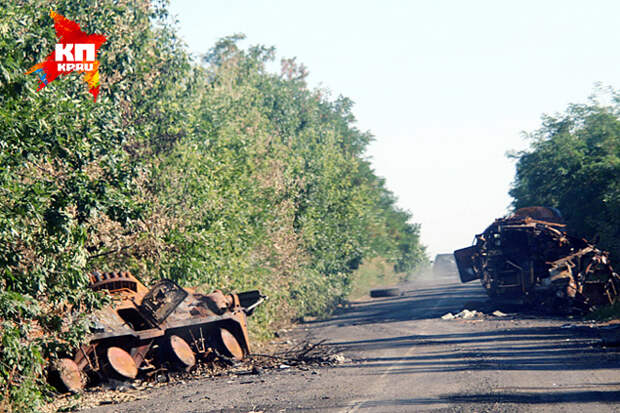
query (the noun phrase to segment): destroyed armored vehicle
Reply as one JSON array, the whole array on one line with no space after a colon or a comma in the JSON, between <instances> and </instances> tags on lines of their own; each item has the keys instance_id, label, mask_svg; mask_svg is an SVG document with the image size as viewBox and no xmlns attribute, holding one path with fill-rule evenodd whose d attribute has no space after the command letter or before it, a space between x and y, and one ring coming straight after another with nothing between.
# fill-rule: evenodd
<instances>
[{"instance_id":1,"label":"destroyed armored vehicle","mask_svg":"<svg viewBox=\"0 0 620 413\"><path fill-rule=\"evenodd\" d=\"M432 269L435 276L453 276L457 271L454 255L449 253L443 254L437 254L433 263Z\"/></svg>"},{"instance_id":2,"label":"destroyed armored vehicle","mask_svg":"<svg viewBox=\"0 0 620 413\"><path fill-rule=\"evenodd\" d=\"M491 298L516 300L521 302L553 307L559 310L591 310L599 306L614 303L620 291L620 276L613 270L607 252L600 251L592 243L569 234L559 211L544 207L530 207L520 209L506 217L497 219L482 233L475 236L475 245L454 251L460 278L463 283L479 279Z\"/></svg>"},{"instance_id":3,"label":"destroyed armored vehicle","mask_svg":"<svg viewBox=\"0 0 620 413\"><path fill-rule=\"evenodd\" d=\"M79 391L87 381L95 381L107 378L122 379L135 379L140 370L162 368L189 369L195 365L198 359L211 359L218 357L242 359L250 353L246 319L265 298L257 291L225 295L218 290L206 295L178 286L174 281L163 279L148 289L129 272L101 273L96 272L91 275L91 288L96 291L103 291L110 295L112 302L92 315L93 327L88 343L79 348L73 358L63 358L54 362L50 381L61 390Z\"/></svg>"}]
</instances>

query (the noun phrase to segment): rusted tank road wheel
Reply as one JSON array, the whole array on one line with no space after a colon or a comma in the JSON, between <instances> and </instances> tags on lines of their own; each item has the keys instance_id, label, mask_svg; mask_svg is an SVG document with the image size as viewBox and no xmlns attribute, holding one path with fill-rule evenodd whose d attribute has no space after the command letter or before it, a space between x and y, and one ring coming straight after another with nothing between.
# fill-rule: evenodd
<instances>
[{"instance_id":1,"label":"rusted tank road wheel","mask_svg":"<svg viewBox=\"0 0 620 413\"><path fill-rule=\"evenodd\" d=\"M83 383L80 371L78 365L72 360L65 357L54 362L53 369L54 375L58 375L53 380L60 380L60 389L75 393L79 392L83 387Z\"/></svg>"},{"instance_id":2,"label":"rusted tank road wheel","mask_svg":"<svg viewBox=\"0 0 620 413\"><path fill-rule=\"evenodd\" d=\"M134 360L128 352L118 347L109 347L106 351L106 358L112 370L117 374L124 378L133 379L137 376L138 370Z\"/></svg>"},{"instance_id":3,"label":"rusted tank road wheel","mask_svg":"<svg viewBox=\"0 0 620 413\"><path fill-rule=\"evenodd\" d=\"M188 369L194 366L196 362L195 355L190 346L187 342L180 337L175 335L171 335L169 339L169 345L171 354L174 358L174 362L180 363L184 368Z\"/></svg>"},{"instance_id":4,"label":"rusted tank road wheel","mask_svg":"<svg viewBox=\"0 0 620 413\"><path fill-rule=\"evenodd\" d=\"M226 329L220 327L220 335L222 344L224 348L222 349L226 355L234 358L238 360L243 360L244 353L239 343L232 333Z\"/></svg>"}]
</instances>

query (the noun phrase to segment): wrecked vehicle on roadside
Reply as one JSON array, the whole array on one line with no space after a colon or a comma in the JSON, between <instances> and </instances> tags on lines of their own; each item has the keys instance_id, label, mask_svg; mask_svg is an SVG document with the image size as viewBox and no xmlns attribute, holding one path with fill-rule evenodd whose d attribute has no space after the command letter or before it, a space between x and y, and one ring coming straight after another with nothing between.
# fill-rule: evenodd
<instances>
[{"instance_id":1,"label":"wrecked vehicle on roadside","mask_svg":"<svg viewBox=\"0 0 620 413\"><path fill-rule=\"evenodd\" d=\"M454 275L457 271L454 255L449 253L444 253L442 254L437 254L433 262L432 271L435 276L443 277L450 276Z\"/></svg>"},{"instance_id":2,"label":"wrecked vehicle on roadside","mask_svg":"<svg viewBox=\"0 0 620 413\"><path fill-rule=\"evenodd\" d=\"M608 253L598 249L589 241L569 234L559 211L545 207L530 207L520 209L506 217L497 219L482 233L475 236L475 245L454 251L460 278L463 283L479 279L490 297L502 300L513 300L563 311L581 310L585 311L616 302L620 289L620 277L612 268Z\"/></svg>"},{"instance_id":3,"label":"wrecked vehicle on roadside","mask_svg":"<svg viewBox=\"0 0 620 413\"><path fill-rule=\"evenodd\" d=\"M190 370L199 359L207 360L221 357L241 360L250 353L246 319L265 298L259 291L250 291L237 294L224 294L218 290L205 295L188 288L182 288L173 281L162 279L149 289L129 272L113 272L105 273L93 272L90 277L92 290L108 293L113 302L92 314L93 327L87 343L79 348L72 358L62 358L54 362L50 382L61 390L79 391L86 383L106 379L135 379L141 370L164 368Z\"/></svg>"}]
</instances>

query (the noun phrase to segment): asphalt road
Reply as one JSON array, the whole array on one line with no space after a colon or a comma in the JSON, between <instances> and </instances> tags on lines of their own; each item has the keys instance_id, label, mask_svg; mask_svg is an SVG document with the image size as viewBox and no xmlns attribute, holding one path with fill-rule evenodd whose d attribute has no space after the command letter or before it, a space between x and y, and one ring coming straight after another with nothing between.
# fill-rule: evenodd
<instances>
[{"instance_id":1,"label":"asphalt road","mask_svg":"<svg viewBox=\"0 0 620 413\"><path fill-rule=\"evenodd\" d=\"M461 285L455 277L423 277L403 287L405 296L370 300L357 303L329 320L301 325L293 334L293 338L309 333L315 339L327 339L351 360L337 366L304 371L294 369L272 370L258 376L220 377L177 384L150 391L144 399L117 405L102 406L88 412L292 412L296 411L339 412L412 412L425 411L448 412L620 412L620 350L602 347L595 329L585 323L564 318L535 315L514 315L467 320L442 320L441 316L449 312L456 313L464 308L489 312L494 309L477 283Z\"/></svg>"}]
</instances>

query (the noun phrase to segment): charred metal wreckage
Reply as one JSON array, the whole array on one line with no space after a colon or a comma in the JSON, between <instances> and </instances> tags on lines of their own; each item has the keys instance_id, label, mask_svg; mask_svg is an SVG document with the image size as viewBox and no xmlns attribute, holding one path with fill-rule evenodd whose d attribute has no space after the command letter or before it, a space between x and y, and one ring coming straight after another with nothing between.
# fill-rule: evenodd
<instances>
[{"instance_id":1,"label":"charred metal wreckage","mask_svg":"<svg viewBox=\"0 0 620 413\"><path fill-rule=\"evenodd\" d=\"M481 234L477 234L475 245L454 251L460 278L463 283L479 279L490 297L500 299L513 299L562 311L582 310L587 311L616 301L620 292L620 277L612 268L607 252L600 251L589 241L568 234L561 215L556 209L542 207L529 207L517 210L514 214L496 220Z\"/></svg>"},{"instance_id":2,"label":"charred metal wreckage","mask_svg":"<svg viewBox=\"0 0 620 413\"><path fill-rule=\"evenodd\" d=\"M91 288L96 291L106 291L111 297L113 303L93 313L93 330L88 343L79 348L73 358L63 358L56 361L52 376L52 383L64 390L77 391L83 387L88 378L98 380L104 378L135 379L140 371L163 367L188 370L196 364L197 359L212 359L218 356L241 360L250 353L246 319L265 298L258 290L226 295L218 290L206 295L179 286L173 281L164 279L148 289L129 272L95 273L91 274Z\"/></svg>"}]
</instances>

